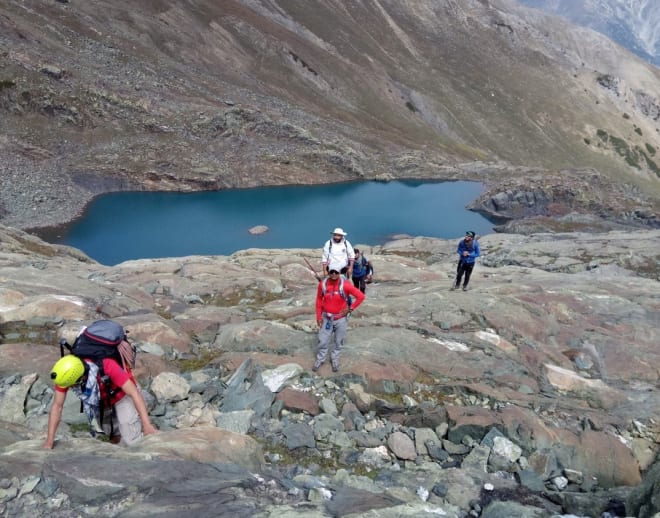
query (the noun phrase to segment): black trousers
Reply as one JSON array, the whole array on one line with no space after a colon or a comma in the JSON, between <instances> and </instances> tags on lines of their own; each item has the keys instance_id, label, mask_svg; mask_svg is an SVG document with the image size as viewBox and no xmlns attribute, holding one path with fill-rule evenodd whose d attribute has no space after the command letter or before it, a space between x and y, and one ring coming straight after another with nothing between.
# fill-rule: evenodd
<instances>
[{"instance_id":1,"label":"black trousers","mask_svg":"<svg viewBox=\"0 0 660 518\"><path fill-rule=\"evenodd\" d=\"M459 287L461 283L461 278L465 275L463 287L467 287L472 272L474 267L475 263L467 263L461 260L459 260L457 268L457 273L455 282L455 286Z\"/></svg>"},{"instance_id":2,"label":"black trousers","mask_svg":"<svg viewBox=\"0 0 660 518\"><path fill-rule=\"evenodd\" d=\"M352 277L352 281L354 286L364 293L366 293L366 275L361 276L363 277Z\"/></svg>"}]
</instances>

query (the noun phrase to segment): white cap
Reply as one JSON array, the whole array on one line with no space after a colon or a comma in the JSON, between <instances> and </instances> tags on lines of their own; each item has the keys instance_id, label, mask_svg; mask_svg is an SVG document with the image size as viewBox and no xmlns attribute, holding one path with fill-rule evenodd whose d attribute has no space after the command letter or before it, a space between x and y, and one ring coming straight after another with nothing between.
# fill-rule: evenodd
<instances>
[{"instance_id":1,"label":"white cap","mask_svg":"<svg viewBox=\"0 0 660 518\"><path fill-rule=\"evenodd\" d=\"M332 233L334 236L334 234L338 234L344 236L348 235L346 234L348 233L344 232L342 228L337 227L337 228L334 229Z\"/></svg>"}]
</instances>

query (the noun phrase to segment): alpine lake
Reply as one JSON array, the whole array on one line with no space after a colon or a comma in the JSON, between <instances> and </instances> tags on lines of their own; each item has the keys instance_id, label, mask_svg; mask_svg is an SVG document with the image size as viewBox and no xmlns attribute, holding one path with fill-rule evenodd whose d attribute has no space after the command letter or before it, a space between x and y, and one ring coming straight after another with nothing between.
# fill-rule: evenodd
<instances>
[{"instance_id":1,"label":"alpine lake","mask_svg":"<svg viewBox=\"0 0 660 518\"><path fill-rule=\"evenodd\" d=\"M347 238L353 245L380 245L400 235L460 239L468 229L481 235L492 233L494 222L464 207L484 191L481 183L460 181L442 182L401 181L383 182L371 181L312 186L288 186L185 193L163 192L117 192L99 196L88 205L82 217L67 225L43 230L37 233L48 242L74 246L104 265L114 265L127 260L195 255L229 255L239 250L251 248L318 248L319 252L335 227L341 227L348 233ZM249 233L251 228L262 225L269 228L261 234Z\"/></svg>"}]
</instances>

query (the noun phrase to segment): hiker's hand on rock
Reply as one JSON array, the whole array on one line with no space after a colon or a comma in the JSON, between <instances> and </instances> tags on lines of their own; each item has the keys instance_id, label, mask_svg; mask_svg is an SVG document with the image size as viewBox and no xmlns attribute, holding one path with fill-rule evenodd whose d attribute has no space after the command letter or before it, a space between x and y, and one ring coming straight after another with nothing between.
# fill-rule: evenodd
<instances>
[{"instance_id":1,"label":"hiker's hand on rock","mask_svg":"<svg viewBox=\"0 0 660 518\"><path fill-rule=\"evenodd\" d=\"M159 433L159 430L154 427L150 422L148 425L144 427L143 432L144 435L148 435L155 434Z\"/></svg>"}]
</instances>

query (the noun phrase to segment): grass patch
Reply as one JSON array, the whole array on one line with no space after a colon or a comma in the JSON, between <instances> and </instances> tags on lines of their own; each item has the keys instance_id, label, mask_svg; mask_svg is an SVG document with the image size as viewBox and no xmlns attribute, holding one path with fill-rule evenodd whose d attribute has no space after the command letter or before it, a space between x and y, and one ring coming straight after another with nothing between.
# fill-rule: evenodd
<instances>
[{"instance_id":1,"label":"grass patch","mask_svg":"<svg viewBox=\"0 0 660 518\"><path fill-rule=\"evenodd\" d=\"M642 132L641 128L637 127L636 127L634 131L639 135L642 136L643 133Z\"/></svg>"},{"instance_id":2,"label":"grass patch","mask_svg":"<svg viewBox=\"0 0 660 518\"><path fill-rule=\"evenodd\" d=\"M648 156L646 154L641 148L637 148L638 152L643 156L649 169L656 174L656 176L660 177L660 167Z\"/></svg>"},{"instance_id":3,"label":"grass patch","mask_svg":"<svg viewBox=\"0 0 660 518\"><path fill-rule=\"evenodd\" d=\"M204 304L219 307L232 307L240 305L246 301L253 305L264 305L280 298L282 294L277 294L268 292L260 291L256 289L246 288L223 294L215 294L202 297Z\"/></svg>"},{"instance_id":4,"label":"grass patch","mask_svg":"<svg viewBox=\"0 0 660 518\"><path fill-rule=\"evenodd\" d=\"M614 149L617 153L624 158L625 162L632 167L640 169L639 159L639 155L630 147L626 141L618 137L610 135L609 141L612 145Z\"/></svg>"},{"instance_id":5,"label":"grass patch","mask_svg":"<svg viewBox=\"0 0 660 518\"><path fill-rule=\"evenodd\" d=\"M74 423L69 425L69 429L71 433L80 433L85 432L89 433L90 432L90 428L88 423Z\"/></svg>"},{"instance_id":6,"label":"grass patch","mask_svg":"<svg viewBox=\"0 0 660 518\"><path fill-rule=\"evenodd\" d=\"M380 470L361 464L348 464L340 462L337 455L333 455L328 458L304 447L290 450L283 444L278 444L266 443L259 438L254 438L262 444L263 450L271 455L276 454L279 458L278 465L287 466L298 465L304 468L308 468L312 466L317 467L321 472L326 474L334 472L339 469L345 469L351 472L356 476L364 476L374 481Z\"/></svg>"},{"instance_id":7,"label":"grass patch","mask_svg":"<svg viewBox=\"0 0 660 518\"><path fill-rule=\"evenodd\" d=\"M196 358L190 359L177 360L176 364L179 368L181 372L191 372L203 369L216 359L222 355L222 351L217 351L206 351L197 356Z\"/></svg>"},{"instance_id":8,"label":"grass patch","mask_svg":"<svg viewBox=\"0 0 660 518\"><path fill-rule=\"evenodd\" d=\"M0 91L6 89L12 88L16 85L15 81L7 79L5 80L0 80Z\"/></svg>"},{"instance_id":9,"label":"grass patch","mask_svg":"<svg viewBox=\"0 0 660 518\"><path fill-rule=\"evenodd\" d=\"M645 146L650 156L655 156L656 152L656 151L655 147L648 143L646 143Z\"/></svg>"},{"instance_id":10,"label":"grass patch","mask_svg":"<svg viewBox=\"0 0 660 518\"><path fill-rule=\"evenodd\" d=\"M598 129L596 133L599 138L604 142L607 143L609 138L608 134L605 130L599 129Z\"/></svg>"}]
</instances>

